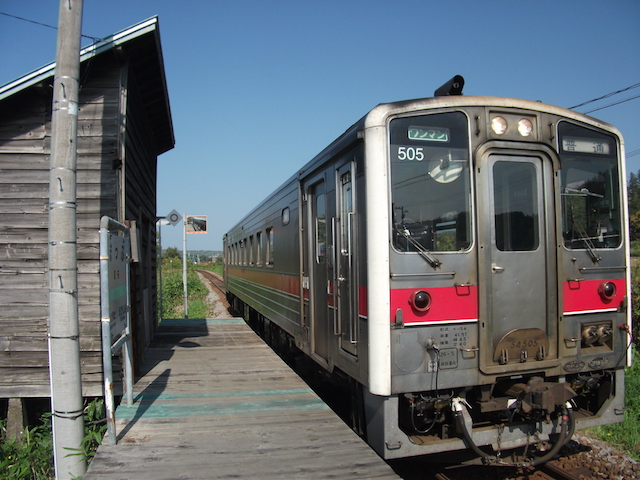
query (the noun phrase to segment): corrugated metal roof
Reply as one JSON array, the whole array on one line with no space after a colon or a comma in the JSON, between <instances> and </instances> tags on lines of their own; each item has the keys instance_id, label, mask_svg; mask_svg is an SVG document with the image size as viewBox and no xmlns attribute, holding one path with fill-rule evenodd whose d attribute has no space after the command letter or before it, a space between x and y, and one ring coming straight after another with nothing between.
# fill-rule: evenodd
<instances>
[{"instance_id":1,"label":"corrugated metal roof","mask_svg":"<svg viewBox=\"0 0 640 480\"><path fill-rule=\"evenodd\" d=\"M98 41L80 50L80 62L85 62L115 48L120 47L126 54L140 87L140 92L144 106L148 114L156 142L158 155L172 149L175 144L175 140L160 39L158 16L154 16L140 23ZM56 64L53 62L5 85L0 87L0 101L50 78L54 77Z\"/></svg>"}]
</instances>

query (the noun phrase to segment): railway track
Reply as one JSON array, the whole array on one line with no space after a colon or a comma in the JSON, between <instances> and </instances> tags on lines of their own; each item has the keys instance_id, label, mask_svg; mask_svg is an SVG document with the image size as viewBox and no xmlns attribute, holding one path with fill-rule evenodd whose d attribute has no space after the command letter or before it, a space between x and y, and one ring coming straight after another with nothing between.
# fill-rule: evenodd
<instances>
[{"instance_id":1,"label":"railway track","mask_svg":"<svg viewBox=\"0 0 640 480\"><path fill-rule=\"evenodd\" d=\"M566 470L558 466L551 462L540 466L536 470L536 471L548 476L544 477L538 477L542 479L547 478L551 480L577 480L591 477L593 473L588 467L578 467L570 470Z\"/></svg>"},{"instance_id":2,"label":"railway track","mask_svg":"<svg viewBox=\"0 0 640 480\"><path fill-rule=\"evenodd\" d=\"M483 479L502 480L575 480L591 479L593 475L593 471L586 467L576 467L566 470L550 461L549 463L535 467L528 468L492 467L481 466L475 467L465 467L435 468L429 472L422 470L422 475L416 474L412 475L409 471L401 476L407 480L413 479L454 480L479 480Z\"/></svg>"},{"instance_id":3,"label":"railway track","mask_svg":"<svg viewBox=\"0 0 640 480\"><path fill-rule=\"evenodd\" d=\"M224 282L222 278L214 272L206 270L195 270L200 274L201 274L218 293L219 300L228 310L229 306L226 297L226 290L224 286Z\"/></svg>"}]
</instances>

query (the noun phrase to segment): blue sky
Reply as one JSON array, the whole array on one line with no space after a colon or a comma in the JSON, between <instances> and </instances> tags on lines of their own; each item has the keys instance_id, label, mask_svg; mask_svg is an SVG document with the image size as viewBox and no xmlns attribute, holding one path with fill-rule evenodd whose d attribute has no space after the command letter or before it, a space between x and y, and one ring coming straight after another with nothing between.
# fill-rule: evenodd
<instances>
[{"instance_id":1,"label":"blue sky","mask_svg":"<svg viewBox=\"0 0 640 480\"><path fill-rule=\"evenodd\" d=\"M177 147L159 157L158 215L165 215L174 209L184 214L209 216L210 234L188 236L188 249L221 249L224 232L343 131L378 103L431 96L436 88L457 73L466 77L465 94L523 98L568 107L640 83L640 1L636 0L437 1L425 0L363 1L223 0L174 1L162 0L84 0L83 34L100 39L158 14ZM0 15L0 86L55 60L56 30ZM625 137L627 152L637 152L627 160L628 172L640 171L640 98L595 112L591 115L617 126ZM55 0L0 0L0 11L57 27L59 2ZM182 246L181 228L163 226L163 247ZM640 94L637 88L576 110L583 112Z\"/></svg>"}]
</instances>

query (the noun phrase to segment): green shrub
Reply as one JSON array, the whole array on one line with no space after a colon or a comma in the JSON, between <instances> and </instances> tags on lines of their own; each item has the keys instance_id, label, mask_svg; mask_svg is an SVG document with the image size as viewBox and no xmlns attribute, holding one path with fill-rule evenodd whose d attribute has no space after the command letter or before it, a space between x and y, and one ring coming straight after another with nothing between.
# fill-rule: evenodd
<instances>
[{"instance_id":1,"label":"green shrub","mask_svg":"<svg viewBox=\"0 0 640 480\"><path fill-rule=\"evenodd\" d=\"M183 276L182 263L174 261L171 263L165 260L163 263L162 282L162 303L159 313L159 318L179 318L183 316L184 297ZM189 318L208 318L210 311L205 300L209 292L205 285L203 284L195 270L201 269L208 264L199 264L195 266L188 261L187 270L188 314Z\"/></svg>"},{"instance_id":2,"label":"green shrub","mask_svg":"<svg viewBox=\"0 0 640 480\"><path fill-rule=\"evenodd\" d=\"M625 377L625 404L626 410L624 416L624 421L621 423L587 429L586 432L602 440L620 447L627 452L634 458L640 461L640 354L637 348L634 348L633 359L634 361L632 367L626 368Z\"/></svg>"},{"instance_id":3,"label":"green shrub","mask_svg":"<svg viewBox=\"0 0 640 480\"><path fill-rule=\"evenodd\" d=\"M632 320L632 335L636 348L640 350L640 265L632 266L631 285Z\"/></svg>"},{"instance_id":4,"label":"green shrub","mask_svg":"<svg viewBox=\"0 0 640 480\"><path fill-rule=\"evenodd\" d=\"M53 442L50 412L41 416L41 425L25 427L22 441L6 438L6 419L0 420L0 478L16 480L43 480L54 479L53 456ZM106 415L103 398L86 399L84 411L85 435L79 449L70 451L68 455L77 455L84 456L88 463L93 458L106 430Z\"/></svg>"},{"instance_id":5,"label":"green shrub","mask_svg":"<svg viewBox=\"0 0 640 480\"><path fill-rule=\"evenodd\" d=\"M2 439L0 439L0 478L7 479L28 480L53 479L54 473L52 458L53 447L50 414L42 417L43 425L25 428L22 441L6 438L6 420L0 421L0 427L2 431Z\"/></svg>"}]
</instances>

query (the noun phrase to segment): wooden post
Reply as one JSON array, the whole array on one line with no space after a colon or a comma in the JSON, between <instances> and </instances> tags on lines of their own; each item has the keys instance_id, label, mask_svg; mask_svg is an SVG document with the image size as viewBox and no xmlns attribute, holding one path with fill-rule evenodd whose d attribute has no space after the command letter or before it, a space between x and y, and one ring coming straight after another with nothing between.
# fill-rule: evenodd
<instances>
[{"instance_id":1,"label":"wooden post","mask_svg":"<svg viewBox=\"0 0 640 480\"><path fill-rule=\"evenodd\" d=\"M22 441L25 426L27 425L27 416L23 398L9 398L7 415L6 434L6 439L14 439L18 442Z\"/></svg>"}]
</instances>

